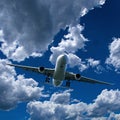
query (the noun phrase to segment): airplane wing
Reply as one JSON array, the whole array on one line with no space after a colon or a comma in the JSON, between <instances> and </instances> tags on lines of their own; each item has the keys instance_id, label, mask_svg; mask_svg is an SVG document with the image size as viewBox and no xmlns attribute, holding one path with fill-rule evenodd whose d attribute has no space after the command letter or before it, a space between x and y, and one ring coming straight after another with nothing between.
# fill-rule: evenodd
<instances>
[{"instance_id":1,"label":"airplane wing","mask_svg":"<svg viewBox=\"0 0 120 120\"><path fill-rule=\"evenodd\" d=\"M100 84L113 85L113 84L106 82L100 81L93 79L82 76L81 75L79 79L76 79L76 74L75 74L71 72L66 72L65 75L65 80L73 80L81 82L86 82L94 84L96 83Z\"/></svg>"},{"instance_id":2,"label":"airplane wing","mask_svg":"<svg viewBox=\"0 0 120 120\"><path fill-rule=\"evenodd\" d=\"M6 64L8 65L16 67L29 71L38 73L43 74L47 76L53 77L54 71L54 69L46 68L44 68L41 72L40 67L36 67L26 66L14 64ZM86 82L94 84L96 83L109 85L113 85L113 84L106 82L96 80L82 76L81 75L79 79L76 79L76 74L75 74L71 72L66 72L65 75L65 80L72 80L82 82Z\"/></svg>"},{"instance_id":3,"label":"airplane wing","mask_svg":"<svg viewBox=\"0 0 120 120\"><path fill-rule=\"evenodd\" d=\"M14 64L7 64L7 65L16 67L29 71L38 73L46 75L52 77L54 73L54 69L46 68L42 67L42 70L40 70L40 67L36 67L26 66Z\"/></svg>"}]
</instances>

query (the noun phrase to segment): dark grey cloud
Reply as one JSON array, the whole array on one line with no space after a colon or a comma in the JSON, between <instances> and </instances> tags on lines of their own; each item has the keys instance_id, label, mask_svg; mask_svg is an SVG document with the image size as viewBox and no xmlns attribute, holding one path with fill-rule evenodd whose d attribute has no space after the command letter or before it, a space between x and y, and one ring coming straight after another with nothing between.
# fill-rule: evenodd
<instances>
[{"instance_id":1,"label":"dark grey cloud","mask_svg":"<svg viewBox=\"0 0 120 120\"><path fill-rule=\"evenodd\" d=\"M41 46L44 46L46 49L46 40L47 42L49 37L49 43L51 39L52 29L52 24L49 16L50 16L49 10L46 5L42 4L37 4L37 0L36 1L30 0L19 0L21 1L16 0L12 0L8 2L9 1L5 0L0 3L1 9L1 15L0 19L1 23L0 26L3 31L4 31L5 37L4 35L5 40L12 41L16 39L18 39L20 43L26 46L26 47L30 45L30 46L37 47L42 50L44 48ZM26 43L27 40L27 46L25 45ZM40 48L42 47L42 49ZM34 46L35 45L37 46Z\"/></svg>"},{"instance_id":2,"label":"dark grey cloud","mask_svg":"<svg viewBox=\"0 0 120 120\"><path fill-rule=\"evenodd\" d=\"M17 49L17 47L23 47L22 51L25 51L25 57L19 58L21 60L15 59L12 55L12 54L17 51L15 50L10 52L6 55L4 44L2 47L1 51L9 58L17 61L21 61L30 56L32 56L32 54L36 52L38 53L43 52L47 50L49 44L51 43L54 36L59 30L60 28L64 28L69 25L73 26L77 24L78 24L78 19L82 16L87 13L87 11L91 9L95 6L101 5L104 4L105 0L90 0L89 2L84 0L70 0L72 1L66 0L57 0L59 1L53 0L25 0L9 0L11 1L5 0L1 0L0 5L0 28L3 30L4 34L3 38L4 38L6 46L7 47L17 41L16 50ZM9 48L8 51L10 51Z\"/></svg>"}]
</instances>

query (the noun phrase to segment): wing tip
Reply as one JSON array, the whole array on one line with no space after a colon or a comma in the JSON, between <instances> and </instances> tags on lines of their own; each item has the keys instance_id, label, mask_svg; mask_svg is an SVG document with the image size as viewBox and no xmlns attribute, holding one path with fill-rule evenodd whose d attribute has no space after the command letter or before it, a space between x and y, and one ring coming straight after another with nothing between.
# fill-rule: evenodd
<instances>
[{"instance_id":1,"label":"wing tip","mask_svg":"<svg viewBox=\"0 0 120 120\"><path fill-rule=\"evenodd\" d=\"M116 84L112 83L105 82L103 84L110 85L114 85Z\"/></svg>"},{"instance_id":2,"label":"wing tip","mask_svg":"<svg viewBox=\"0 0 120 120\"><path fill-rule=\"evenodd\" d=\"M116 84L114 83L109 83L109 85L113 85L112 86Z\"/></svg>"},{"instance_id":3,"label":"wing tip","mask_svg":"<svg viewBox=\"0 0 120 120\"><path fill-rule=\"evenodd\" d=\"M7 63L6 64L6 65L13 66L15 65Z\"/></svg>"}]
</instances>

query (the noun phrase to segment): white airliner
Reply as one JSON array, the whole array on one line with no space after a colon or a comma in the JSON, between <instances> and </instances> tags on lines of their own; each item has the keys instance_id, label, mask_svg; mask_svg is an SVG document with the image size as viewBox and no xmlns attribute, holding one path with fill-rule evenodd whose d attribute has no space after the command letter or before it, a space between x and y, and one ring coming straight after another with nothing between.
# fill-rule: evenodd
<instances>
[{"instance_id":1,"label":"white airliner","mask_svg":"<svg viewBox=\"0 0 120 120\"><path fill-rule=\"evenodd\" d=\"M46 75L46 80L44 81L48 83L50 82L50 78L53 78L53 85L56 86L60 86L62 84L63 80L66 80L66 87L70 87L70 79L72 82L72 80L81 82L96 83L109 85L113 85L112 84L105 82L96 80L79 75L81 74L76 74L71 72L67 72L66 70L67 60L68 59L66 54L61 54L63 55L58 56L56 63L55 69L42 67L36 67L26 66L14 64L6 64L12 66L13 66L24 69L25 70L26 70L30 71L35 72Z\"/></svg>"}]
</instances>

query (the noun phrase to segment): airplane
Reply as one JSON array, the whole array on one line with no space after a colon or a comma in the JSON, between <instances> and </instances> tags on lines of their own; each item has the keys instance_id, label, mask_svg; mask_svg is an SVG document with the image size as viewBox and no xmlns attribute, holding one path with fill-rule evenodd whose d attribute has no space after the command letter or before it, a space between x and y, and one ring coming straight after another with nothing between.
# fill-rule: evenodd
<instances>
[{"instance_id":1,"label":"airplane","mask_svg":"<svg viewBox=\"0 0 120 120\"><path fill-rule=\"evenodd\" d=\"M66 69L68 58L66 54L63 54L59 56L58 57L56 61L55 69L50 68L46 68L42 66L40 67L36 67L26 66L15 64L7 64L7 65L16 67L21 68L25 70L26 70L39 73L45 75L46 77L45 82L48 83L50 82L50 78L54 78L52 80L53 83L52 84L56 87L62 86L61 85L63 82L63 80L66 80L66 84L65 87L70 87L70 81L74 81L85 82L96 84L95 83L108 85L112 85L111 83L100 81L93 79L82 76L80 76L82 75L77 73L76 75L75 73L66 71Z\"/></svg>"}]
</instances>

